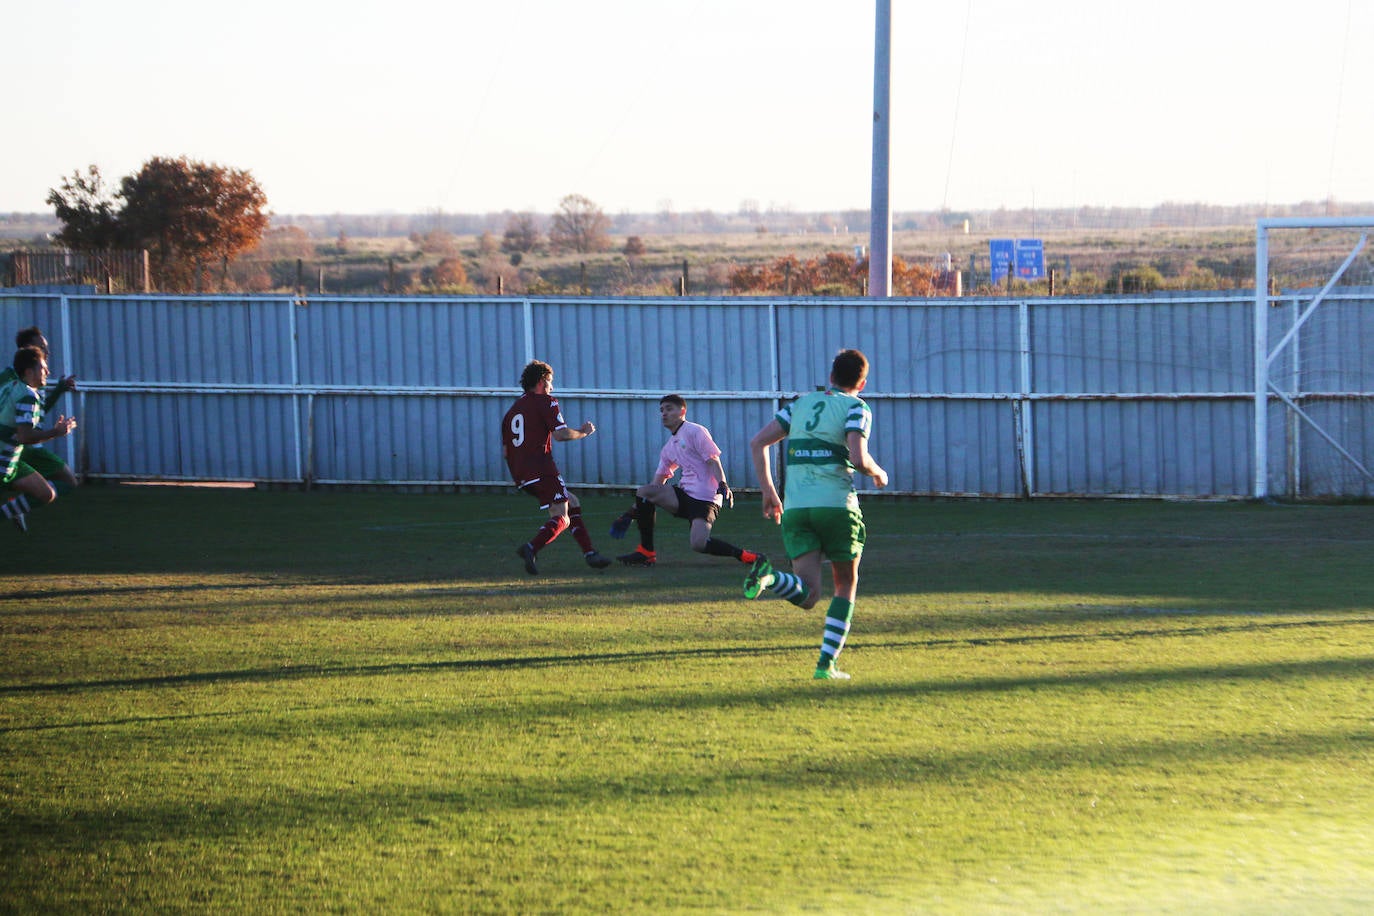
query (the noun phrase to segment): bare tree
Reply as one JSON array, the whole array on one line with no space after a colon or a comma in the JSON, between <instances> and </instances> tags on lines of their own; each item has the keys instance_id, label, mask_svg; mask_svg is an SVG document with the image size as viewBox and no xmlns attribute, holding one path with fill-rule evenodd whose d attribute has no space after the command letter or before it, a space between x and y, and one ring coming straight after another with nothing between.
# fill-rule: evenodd
<instances>
[{"instance_id":1,"label":"bare tree","mask_svg":"<svg viewBox=\"0 0 1374 916\"><path fill-rule=\"evenodd\" d=\"M534 215L530 213L512 214L508 220L501 244L501 250L510 253L527 253L535 250L540 244L540 235Z\"/></svg>"},{"instance_id":2,"label":"bare tree","mask_svg":"<svg viewBox=\"0 0 1374 916\"><path fill-rule=\"evenodd\" d=\"M549 233L550 242L555 250L587 253L607 250L611 244L608 234L611 222L599 206L583 195L573 194L563 198L553 218L553 223Z\"/></svg>"}]
</instances>

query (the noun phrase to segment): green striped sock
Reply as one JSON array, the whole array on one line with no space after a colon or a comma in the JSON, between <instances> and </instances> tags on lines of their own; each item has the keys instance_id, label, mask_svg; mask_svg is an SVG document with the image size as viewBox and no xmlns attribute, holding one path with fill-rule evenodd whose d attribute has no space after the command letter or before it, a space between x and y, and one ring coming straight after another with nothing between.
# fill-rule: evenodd
<instances>
[{"instance_id":1,"label":"green striped sock","mask_svg":"<svg viewBox=\"0 0 1374 916\"><path fill-rule=\"evenodd\" d=\"M14 518L18 516L26 514L31 511L31 505L25 494L21 493L0 505L0 510L6 518Z\"/></svg>"},{"instance_id":2,"label":"green striped sock","mask_svg":"<svg viewBox=\"0 0 1374 916\"><path fill-rule=\"evenodd\" d=\"M843 648L850 627L855 603L839 597L834 597L827 612L819 661L817 667L826 668L832 664Z\"/></svg>"},{"instance_id":3,"label":"green striped sock","mask_svg":"<svg viewBox=\"0 0 1374 916\"><path fill-rule=\"evenodd\" d=\"M803 606L808 594L806 586L800 577L795 574L773 570L772 575L772 580L767 586L770 591L782 598L798 606Z\"/></svg>"}]
</instances>

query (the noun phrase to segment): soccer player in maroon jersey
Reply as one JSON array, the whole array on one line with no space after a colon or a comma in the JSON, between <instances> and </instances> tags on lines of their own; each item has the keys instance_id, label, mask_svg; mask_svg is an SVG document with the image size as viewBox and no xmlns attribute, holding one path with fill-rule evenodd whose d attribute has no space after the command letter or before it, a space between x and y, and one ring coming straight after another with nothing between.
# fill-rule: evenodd
<instances>
[{"instance_id":1,"label":"soccer player in maroon jersey","mask_svg":"<svg viewBox=\"0 0 1374 916\"><path fill-rule=\"evenodd\" d=\"M567 487L552 456L551 440L568 441L582 439L595 433L595 425L588 420L578 428L569 427L564 420L558 402L552 397L553 369L549 364L535 359L525 367L521 376L522 395L505 414L501 426L502 452L516 486L537 499L541 507L548 510L549 518L530 541L520 546L517 551L530 575L537 575L536 554L570 527L590 567L605 569L612 561L596 552L581 515L579 500Z\"/></svg>"}]
</instances>

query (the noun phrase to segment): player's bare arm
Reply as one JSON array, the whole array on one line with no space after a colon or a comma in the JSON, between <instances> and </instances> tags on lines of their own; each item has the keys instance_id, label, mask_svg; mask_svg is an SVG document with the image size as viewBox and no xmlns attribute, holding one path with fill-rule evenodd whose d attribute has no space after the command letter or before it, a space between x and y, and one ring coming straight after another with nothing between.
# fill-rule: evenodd
<instances>
[{"instance_id":1,"label":"player's bare arm","mask_svg":"<svg viewBox=\"0 0 1374 916\"><path fill-rule=\"evenodd\" d=\"M66 436L77 428L77 420L73 417L59 416L51 429L45 430L35 426L22 426L17 428L13 438L22 445L35 445L42 442Z\"/></svg>"},{"instance_id":2,"label":"player's bare arm","mask_svg":"<svg viewBox=\"0 0 1374 916\"><path fill-rule=\"evenodd\" d=\"M886 488L888 481L888 476L886 472L868 452L867 443L867 438L857 431L849 431L846 438L849 452L850 461L858 471L872 478L875 486L879 489Z\"/></svg>"},{"instance_id":3,"label":"player's bare arm","mask_svg":"<svg viewBox=\"0 0 1374 916\"><path fill-rule=\"evenodd\" d=\"M707 466L711 473L719 482L716 493L721 496L723 508L733 509L733 493L727 482L723 466L718 456L707 461Z\"/></svg>"},{"instance_id":4,"label":"player's bare arm","mask_svg":"<svg viewBox=\"0 0 1374 916\"><path fill-rule=\"evenodd\" d=\"M572 441L585 438L595 433L596 428L593 422L589 420L583 423L580 428L564 427L552 431L552 437L558 441Z\"/></svg>"},{"instance_id":5,"label":"player's bare arm","mask_svg":"<svg viewBox=\"0 0 1374 916\"><path fill-rule=\"evenodd\" d=\"M772 446L786 438L786 432L775 417L751 439L750 448L756 477L759 482L763 499L762 511L765 518L769 518L780 524L782 511L781 501L778 495L771 470L770 453Z\"/></svg>"}]
</instances>

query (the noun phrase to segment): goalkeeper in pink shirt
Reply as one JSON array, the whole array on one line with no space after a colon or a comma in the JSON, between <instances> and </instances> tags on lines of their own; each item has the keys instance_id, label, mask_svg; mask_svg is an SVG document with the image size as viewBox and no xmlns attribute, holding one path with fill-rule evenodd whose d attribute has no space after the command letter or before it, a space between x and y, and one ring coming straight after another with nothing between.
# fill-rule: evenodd
<instances>
[{"instance_id":1,"label":"goalkeeper in pink shirt","mask_svg":"<svg viewBox=\"0 0 1374 916\"><path fill-rule=\"evenodd\" d=\"M656 564L655 535L656 508L661 507L672 515L690 521L690 546L695 551L714 556L731 557L744 564L752 564L762 555L738 547L712 536L712 527L720 509L733 507L733 495L726 480L719 450L706 426L686 420L687 405L683 396L669 393L659 400L659 408L662 424L672 434L662 449L653 482L637 488L634 506L613 522L610 533L613 538L624 538L632 522L639 526L640 544L635 551L617 557L624 565L650 567ZM667 483L679 468L682 476L676 485Z\"/></svg>"}]
</instances>

